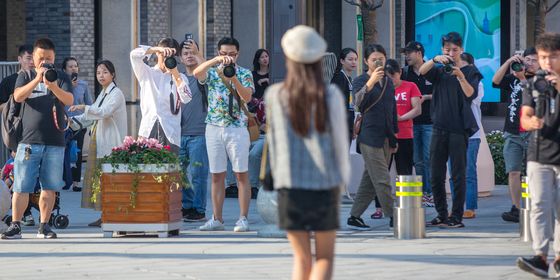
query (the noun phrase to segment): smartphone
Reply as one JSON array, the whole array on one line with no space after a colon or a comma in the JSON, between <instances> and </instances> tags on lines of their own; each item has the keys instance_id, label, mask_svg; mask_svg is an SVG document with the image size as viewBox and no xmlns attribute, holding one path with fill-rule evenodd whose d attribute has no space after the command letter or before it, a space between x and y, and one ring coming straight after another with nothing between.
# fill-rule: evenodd
<instances>
[{"instance_id":1,"label":"smartphone","mask_svg":"<svg viewBox=\"0 0 560 280\"><path fill-rule=\"evenodd\" d=\"M78 73L72 73L71 75L71 79L72 81L76 81L78 77Z\"/></svg>"},{"instance_id":2,"label":"smartphone","mask_svg":"<svg viewBox=\"0 0 560 280\"><path fill-rule=\"evenodd\" d=\"M192 40L193 40L193 35L190 33L186 33L185 36L185 41Z\"/></svg>"}]
</instances>

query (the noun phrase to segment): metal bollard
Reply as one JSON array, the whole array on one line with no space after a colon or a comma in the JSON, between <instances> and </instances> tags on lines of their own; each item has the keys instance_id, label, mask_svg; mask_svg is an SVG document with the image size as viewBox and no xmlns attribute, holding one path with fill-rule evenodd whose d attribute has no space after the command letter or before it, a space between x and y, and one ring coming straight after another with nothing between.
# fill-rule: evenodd
<instances>
[{"instance_id":1,"label":"metal bollard","mask_svg":"<svg viewBox=\"0 0 560 280\"><path fill-rule=\"evenodd\" d=\"M522 197L519 217L520 237L523 242L531 242L532 240L530 228L530 218L531 202L529 192L528 183L528 179L525 175L522 179Z\"/></svg>"},{"instance_id":2,"label":"metal bollard","mask_svg":"<svg viewBox=\"0 0 560 280\"><path fill-rule=\"evenodd\" d=\"M403 176L402 175L397 177L396 187L397 207L395 207L394 216L394 236L398 239L418 239L425 238L425 211L422 205L422 185L422 176L415 176L411 175Z\"/></svg>"}]
</instances>

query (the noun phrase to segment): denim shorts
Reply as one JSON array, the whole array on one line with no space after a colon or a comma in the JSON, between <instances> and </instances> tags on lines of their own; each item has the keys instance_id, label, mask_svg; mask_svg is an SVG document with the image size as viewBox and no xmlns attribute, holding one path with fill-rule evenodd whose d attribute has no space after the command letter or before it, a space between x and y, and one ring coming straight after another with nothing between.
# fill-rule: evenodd
<instances>
[{"instance_id":1,"label":"denim shorts","mask_svg":"<svg viewBox=\"0 0 560 280\"><path fill-rule=\"evenodd\" d=\"M513 134L506 132L504 135L505 141L503 151L504 160L505 162L506 174L515 171L522 171L523 160L526 160L526 156L528 145L529 138L530 134L529 132L522 132L518 135Z\"/></svg>"},{"instance_id":2,"label":"denim shorts","mask_svg":"<svg viewBox=\"0 0 560 280\"><path fill-rule=\"evenodd\" d=\"M14 163L14 183L13 191L17 193L33 193L38 179L42 190L46 190L59 191L64 186L63 177L64 147L43 145L39 144L24 144L20 143L18 146ZM26 147L30 147L31 151L26 160Z\"/></svg>"}]
</instances>

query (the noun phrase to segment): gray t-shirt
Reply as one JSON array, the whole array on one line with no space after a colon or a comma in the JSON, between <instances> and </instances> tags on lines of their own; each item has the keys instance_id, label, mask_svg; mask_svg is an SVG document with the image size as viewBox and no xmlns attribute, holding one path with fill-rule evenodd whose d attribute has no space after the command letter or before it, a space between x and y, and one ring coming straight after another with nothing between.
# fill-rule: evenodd
<instances>
[{"instance_id":1,"label":"gray t-shirt","mask_svg":"<svg viewBox=\"0 0 560 280\"><path fill-rule=\"evenodd\" d=\"M183 105L181 109L182 110L181 125L181 135L192 136L196 136L205 135L205 128L206 126L205 121L207 114L207 102L203 102L203 96L200 90L199 85L197 79L193 76L187 76L189 83L189 87L191 91L192 95L192 100L188 103Z\"/></svg>"}]
</instances>

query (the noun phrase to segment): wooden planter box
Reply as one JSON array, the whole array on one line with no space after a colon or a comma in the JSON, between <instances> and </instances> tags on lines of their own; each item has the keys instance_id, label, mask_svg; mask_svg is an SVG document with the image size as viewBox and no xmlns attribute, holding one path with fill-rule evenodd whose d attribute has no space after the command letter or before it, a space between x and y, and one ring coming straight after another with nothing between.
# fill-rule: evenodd
<instances>
[{"instance_id":1,"label":"wooden planter box","mask_svg":"<svg viewBox=\"0 0 560 280\"><path fill-rule=\"evenodd\" d=\"M179 165L167 165L159 168L155 165L147 165L141 166L142 173L137 175L128 170L126 164L115 168L108 164L102 164L101 186L102 226L105 237L112 237L114 232L118 234L137 233L154 233L161 237L166 237L170 234L178 235L182 222L181 202L182 192L173 181L172 177L179 178ZM132 189L136 176L138 176L138 181L135 202L135 208L131 206Z\"/></svg>"}]
</instances>

